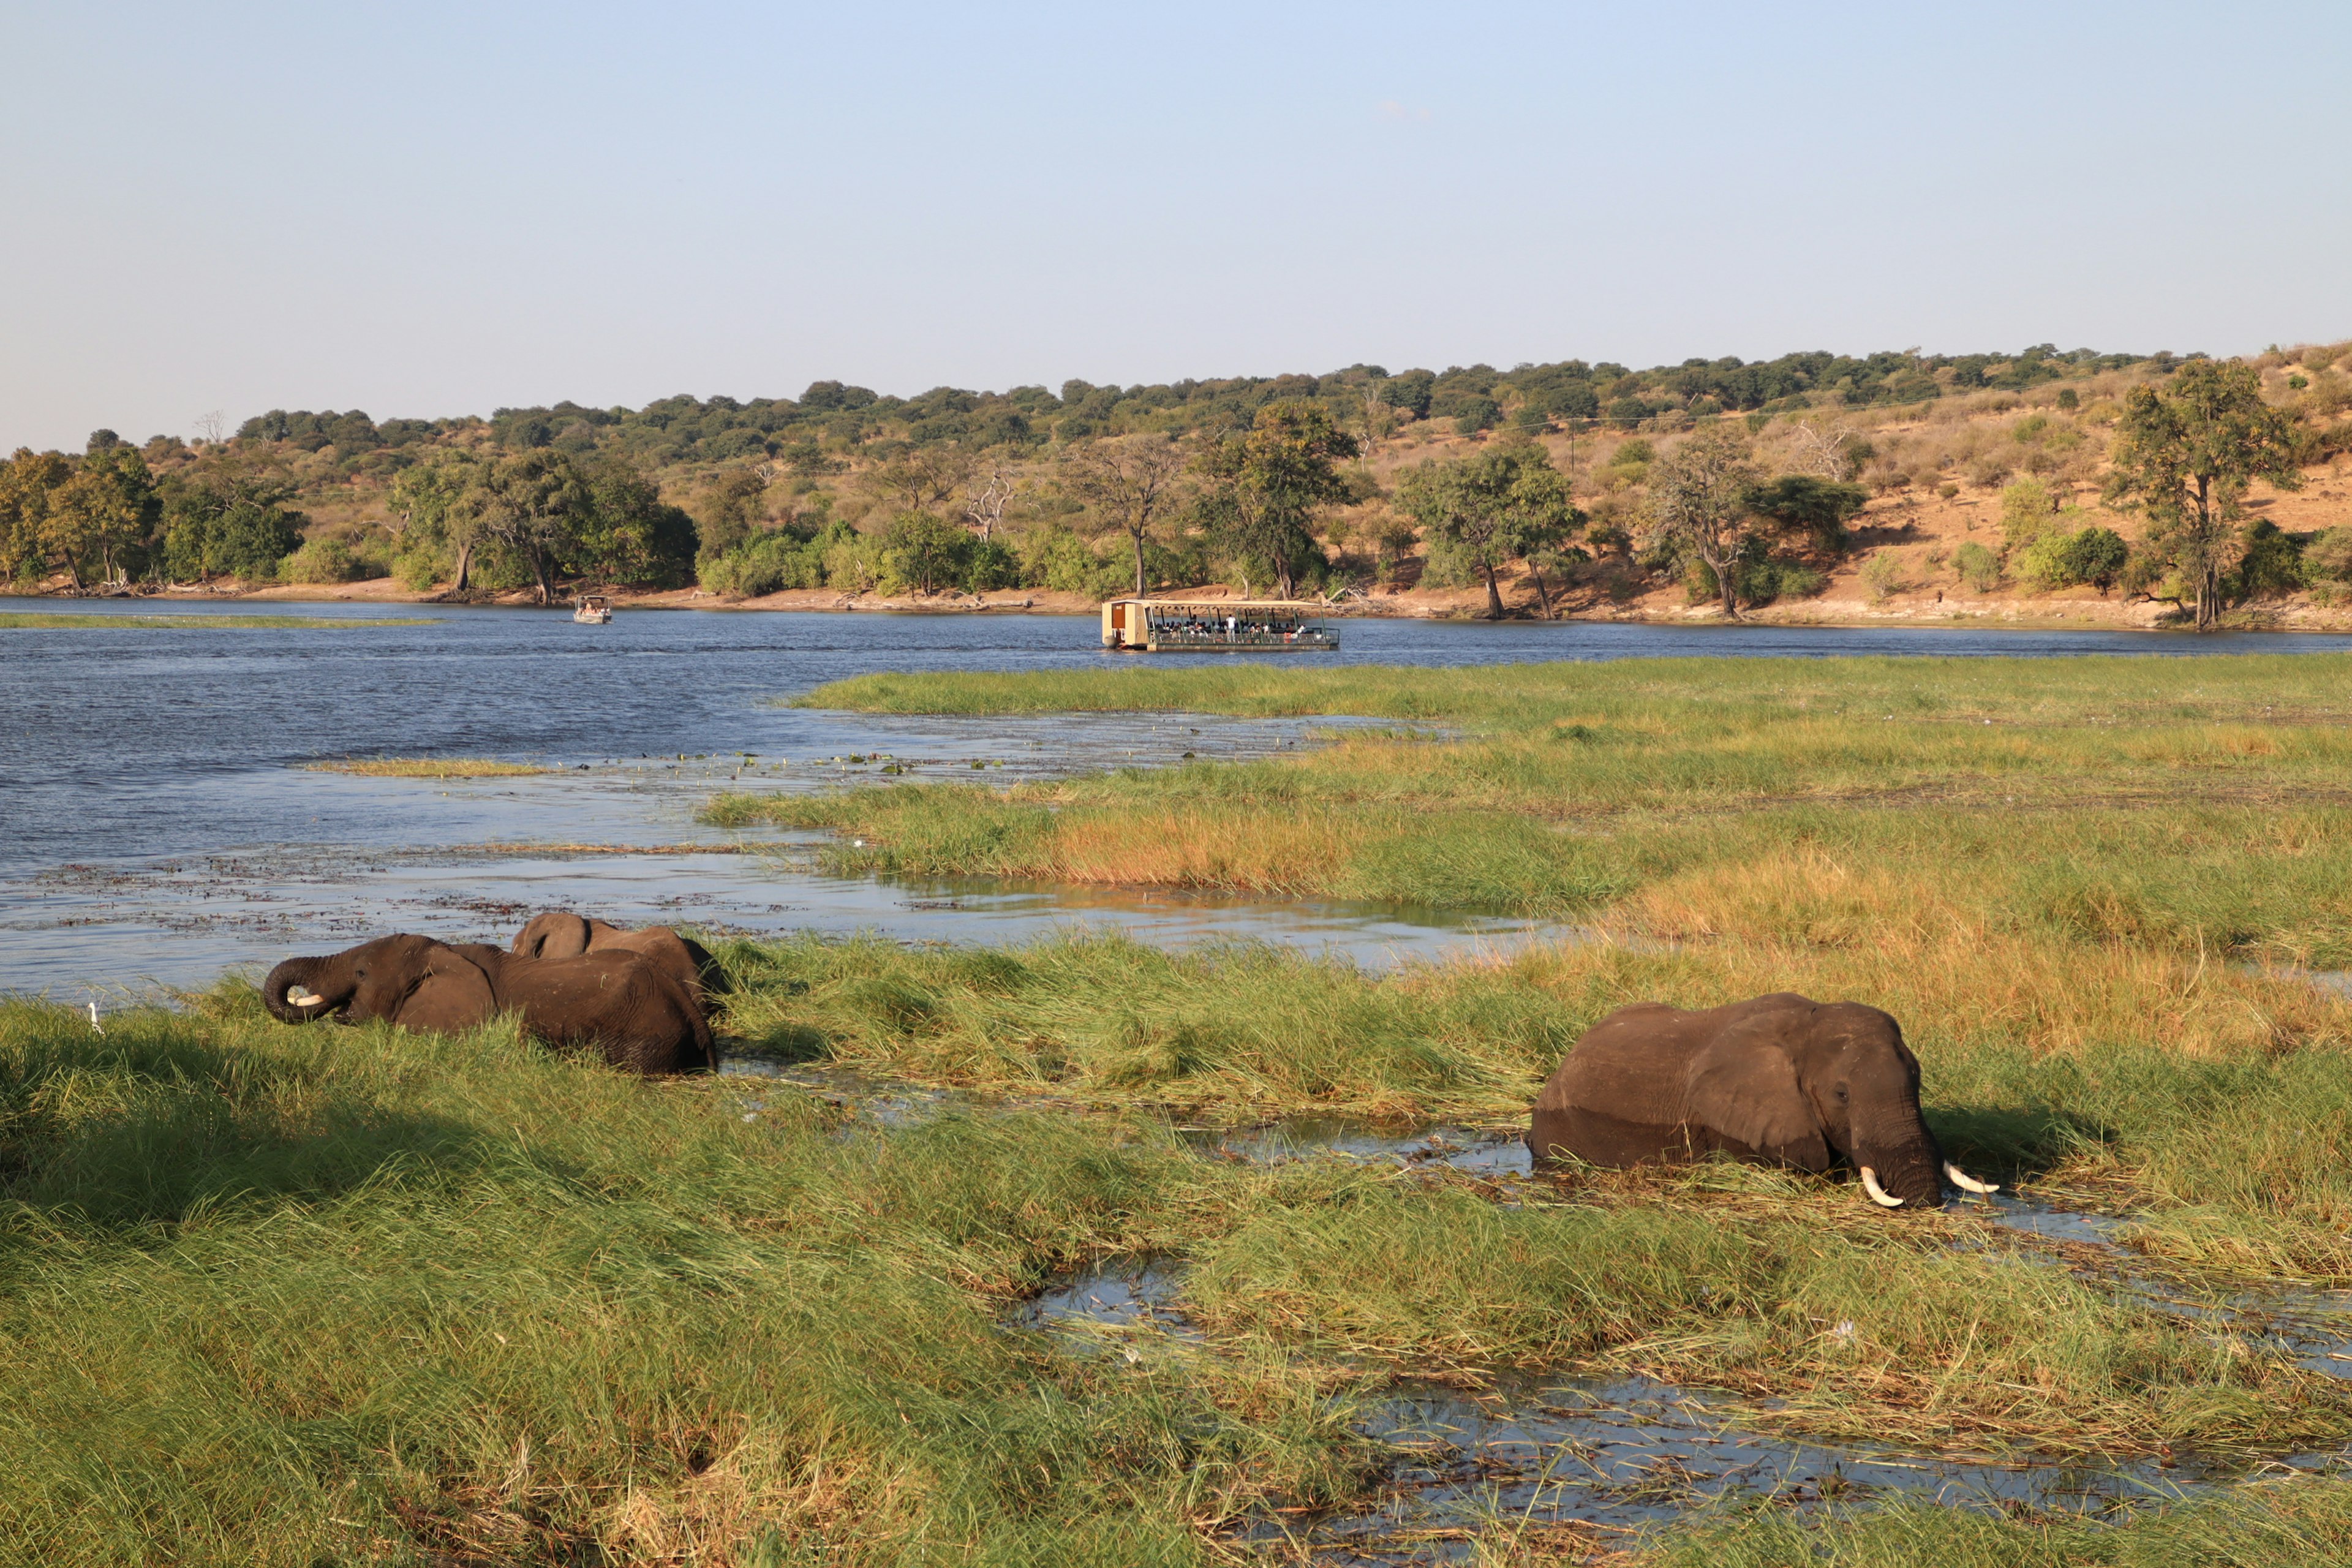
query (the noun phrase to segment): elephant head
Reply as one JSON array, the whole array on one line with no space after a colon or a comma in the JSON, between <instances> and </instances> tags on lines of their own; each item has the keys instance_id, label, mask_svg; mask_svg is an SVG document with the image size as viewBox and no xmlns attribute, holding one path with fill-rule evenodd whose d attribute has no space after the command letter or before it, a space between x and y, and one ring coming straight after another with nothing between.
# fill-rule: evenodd
<instances>
[{"instance_id":1,"label":"elephant head","mask_svg":"<svg viewBox=\"0 0 2352 1568\"><path fill-rule=\"evenodd\" d=\"M272 1016L287 1023L309 1023L329 1016L352 1025L379 1018L415 1028L465 1028L484 1022L495 1011L489 978L477 963L457 950L421 935L404 934L383 938L333 955L292 958L274 967L262 984L263 999Z\"/></svg>"},{"instance_id":2,"label":"elephant head","mask_svg":"<svg viewBox=\"0 0 2352 1568\"><path fill-rule=\"evenodd\" d=\"M1833 1004L1821 1007L1791 1053L1800 1086L1815 1112L1829 1147L1860 1173L1866 1194L1883 1206L1934 1207L1940 1204L1947 1161L1922 1115L1919 1100L1920 1068L1894 1017L1878 1009L1856 1004Z\"/></svg>"}]
</instances>

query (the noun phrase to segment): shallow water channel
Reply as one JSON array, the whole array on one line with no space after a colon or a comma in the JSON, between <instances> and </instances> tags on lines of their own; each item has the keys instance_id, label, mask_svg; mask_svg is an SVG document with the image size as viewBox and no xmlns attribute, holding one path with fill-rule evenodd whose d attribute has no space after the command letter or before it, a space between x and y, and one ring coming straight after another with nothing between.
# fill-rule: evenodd
<instances>
[{"instance_id":1,"label":"shallow water channel","mask_svg":"<svg viewBox=\"0 0 2352 1568\"><path fill-rule=\"evenodd\" d=\"M1900 1495L1962 1508L2106 1514L2179 1499L2265 1474L2352 1468L2352 1454L2282 1453L2259 1462L2183 1454L2164 1459L1975 1454L1822 1440L1755 1429L1730 1398L1639 1377L1570 1379L1517 1374L1475 1393L1435 1383L1401 1382L1363 1407L1356 1426L1389 1455L1370 1505L1323 1514L1266 1513L1244 1525L1245 1540L1290 1542L1331 1563L1446 1563L1467 1559L1476 1536L1537 1528L1591 1530L1598 1543L1722 1507L1768 1502L1801 1510L1853 1506ZM1953 1200L1956 1206L2030 1241L2012 1254L2023 1266L2062 1268L2136 1304L2195 1321L2327 1374L2352 1378L2352 1292L2271 1288L2208 1289L2158 1272L2118 1240L2133 1222L2077 1208L2057 1195L2032 1192ZM1519 1130L1445 1124L1387 1125L1339 1117L1297 1117L1239 1129L1171 1124L1173 1133L1204 1158L1252 1163L1335 1157L1409 1170L1450 1170L1491 1178L1497 1201L1512 1204L1536 1178ZM1182 1308L1183 1268L1175 1260L1122 1259L1075 1272L1008 1312L1007 1326L1052 1333L1074 1354L1140 1358L1143 1340L1208 1345ZM788 1066L738 1058L728 1073L798 1087L845 1110L845 1132L898 1128L950 1111L985 1115L1020 1104L816 1064Z\"/></svg>"},{"instance_id":2,"label":"shallow water channel","mask_svg":"<svg viewBox=\"0 0 2352 1568\"><path fill-rule=\"evenodd\" d=\"M115 626L0 631L0 991L47 992L61 999L208 984L223 970L405 929L457 940L502 939L533 910L571 905L627 923L661 920L747 933L868 930L905 941L1007 942L1074 921L1106 923L1152 942L1241 936L1307 945L1370 963L1526 940L1523 927L1409 909L1104 892L982 883L898 884L825 879L788 839L702 827L693 815L719 787L786 788L890 779L1011 780L1102 768L1266 754L1309 742L1322 723L1108 714L984 719L885 719L780 705L823 681L874 671L1108 668L1092 616L626 612L601 628L543 611L322 604L266 607L352 623L349 627L160 629L134 625L143 612L231 615L254 605L0 599L0 610L100 615ZM2253 634L2214 637L1948 627L1819 628L1349 619L1333 662L1444 667L1646 657L2199 655L2352 648L2352 637ZM474 782L354 777L305 769L339 756L492 757L548 766L540 777ZM1232 656L1161 656L1153 667L1229 663Z\"/></svg>"}]
</instances>

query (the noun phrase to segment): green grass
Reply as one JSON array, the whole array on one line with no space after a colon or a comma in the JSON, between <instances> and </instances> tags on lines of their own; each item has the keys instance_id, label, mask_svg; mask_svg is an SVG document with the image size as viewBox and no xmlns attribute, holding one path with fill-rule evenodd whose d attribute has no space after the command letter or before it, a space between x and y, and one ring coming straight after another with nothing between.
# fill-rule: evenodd
<instances>
[{"instance_id":1,"label":"green grass","mask_svg":"<svg viewBox=\"0 0 2352 1568\"><path fill-rule=\"evenodd\" d=\"M1345 893L1578 918L1596 939L1383 975L1247 944L1171 954L1108 936L963 951L819 939L730 946L726 1030L749 1047L1003 1095L1025 1107L878 1133L774 1082L640 1083L524 1048L500 1030L454 1041L268 1023L248 988L226 984L193 1013L120 1016L102 1040L64 1008L0 1009L0 1560L217 1562L1217 1563L1246 1559L1226 1527L1265 1507L1371 1506L1383 1457L1350 1423L1398 1379L1642 1373L1717 1392L1744 1426L1885 1443L2072 1455L2341 1448L2352 1439L2352 1385L2303 1371L2235 1331L2152 1312L1968 1211L1885 1217L1843 1184L1735 1167L1580 1174L1520 1199L1466 1172L1402 1173L1328 1158L1250 1169L1189 1154L1158 1120L1335 1111L1507 1126L1584 1027L1630 1000L1706 1005L1783 988L1887 1006L1922 1058L1927 1117L1964 1163L2136 1216L2126 1243L2175 1285L2352 1281L2352 1005L2263 964L2352 957L2344 659L1694 664L1454 672L1134 669L1078 678L875 678L856 697L999 711L1024 701L1388 716L1402 727L1277 762L1123 772L1003 793L931 785L719 805L715 815L857 830L841 865ZM2126 1524L1974 1515L1906 1503L1814 1521L1733 1505L1629 1549L1658 1564L2296 1564L2347 1556L2352 1486L2315 1479L2247 1487ZM1126 1257L1170 1261L1200 1343L1129 1331L1097 1356L1001 1326L1008 1305L1065 1268ZM1574 1562L1591 1538L1502 1521L1476 1545L1482 1563Z\"/></svg>"},{"instance_id":2,"label":"green grass","mask_svg":"<svg viewBox=\"0 0 2352 1568\"><path fill-rule=\"evenodd\" d=\"M1149 1121L1021 1111L863 1131L792 1087L740 1079L651 1084L524 1047L501 1029L455 1039L271 1024L248 987L226 984L194 1013L118 1014L102 1038L67 1008L0 1007L0 1338L12 1373L0 1383L0 1559L65 1563L263 1563L480 1562L1188 1563L1231 1560L1223 1526L1259 1507L1361 1502L1381 1457L1349 1424L1394 1373L1646 1370L1758 1400L1745 1419L1803 1431L2080 1451L2337 1445L2352 1437L2352 1389L2011 1257L2021 1244L1961 1215L1893 1225L1823 1184L1721 1166L1666 1178L1598 1178L1555 1199L1500 1209L1475 1178L1397 1174L1326 1159L1261 1170L1199 1159ZM1048 1336L1002 1329L1007 1305L1058 1271L1106 1255L1179 1258L1203 1343L1129 1338L1130 1355L1073 1356ZM940 954L978 994L1015 982L982 954ZM906 1022L921 1015L869 984L856 1005ZM793 994L791 948L756 984Z\"/></svg>"},{"instance_id":3,"label":"green grass","mask_svg":"<svg viewBox=\"0 0 2352 1568\"><path fill-rule=\"evenodd\" d=\"M198 615L152 613L107 615L35 612L0 614L0 629L338 629L434 625L440 617L324 617L266 615Z\"/></svg>"},{"instance_id":4,"label":"green grass","mask_svg":"<svg viewBox=\"0 0 2352 1568\"><path fill-rule=\"evenodd\" d=\"M542 766L484 758L390 758L341 759L302 764L306 771L331 772L359 775L440 779L534 776L555 771Z\"/></svg>"}]
</instances>

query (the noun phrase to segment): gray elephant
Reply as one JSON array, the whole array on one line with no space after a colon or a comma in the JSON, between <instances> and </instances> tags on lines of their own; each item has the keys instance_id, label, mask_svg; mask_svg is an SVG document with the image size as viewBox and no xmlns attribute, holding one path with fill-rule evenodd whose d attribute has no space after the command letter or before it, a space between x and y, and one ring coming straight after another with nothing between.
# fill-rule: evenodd
<instances>
[{"instance_id":1,"label":"gray elephant","mask_svg":"<svg viewBox=\"0 0 2352 1568\"><path fill-rule=\"evenodd\" d=\"M607 952L636 952L671 975L709 1014L712 995L726 989L725 974L709 950L668 926L621 928L599 919L584 918L570 911L545 911L532 917L510 942L509 952L522 957L553 959Z\"/></svg>"},{"instance_id":2,"label":"gray elephant","mask_svg":"<svg viewBox=\"0 0 2352 1568\"><path fill-rule=\"evenodd\" d=\"M562 1049L594 1049L614 1065L649 1075L716 1068L716 1046L699 1003L660 966L634 952L606 952L556 959L524 959L487 944L446 944L418 934L388 936L330 956L292 958L273 968L262 985L265 1005L283 1023L310 1023L327 1016L351 1024L381 1019L413 1031L456 1032L479 1026L506 1012L518 1012L526 1035Z\"/></svg>"},{"instance_id":3,"label":"gray elephant","mask_svg":"<svg viewBox=\"0 0 2352 1568\"><path fill-rule=\"evenodd\" d=\"M1919 1068L1892 1016L1852 1003L1821 1004L1793 994L1777 994L1712 1009L1686 1011L1654 1003L1622 1007L1588 1030L1543 1087L1535 1103L1528 1143L1539 1165L1566 1155L1604 1167L1687 1162L1718 1152L1746 1161L1823 1173L1841 1162L1857 1170L1865 1194L1885 1208L1941 1205L1944 1179L1975 1194L1996 1191L1946 1160L1918 1106Z\"/></svg>"}]
</instances>

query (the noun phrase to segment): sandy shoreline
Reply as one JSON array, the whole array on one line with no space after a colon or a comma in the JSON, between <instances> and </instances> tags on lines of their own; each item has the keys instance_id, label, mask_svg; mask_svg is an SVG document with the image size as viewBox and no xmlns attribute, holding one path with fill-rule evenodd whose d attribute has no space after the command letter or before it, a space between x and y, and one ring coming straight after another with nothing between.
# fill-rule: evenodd
<instances>
[{"instance_id":1,"label":"sandy shoreline","mask_svg":"<svg viewBox=\"0 0 2352 1568\"><path fill-rule=\"evenodd\" d=\"M2184 617L2172 605L2094 596L1964 598L1948 594L1894 595L1880 603L1831 596L1771 605L1744 612L1743 623L1760 626L1850 627L1896 626L2150 631L2183 629ZM696 588L642 592L605 590L617 610L686 609L724 612L1096 615L1099 604L1087 596L1037 589L931 595L850 595L829 590L793 590L755 598L731 599ZM152 602L425 605L445 607L533 607L528 591L458 600L440 593L420 593L384 578L339 584L275 584L258 589L174 587L139 597ZM1483 590L1374 592L1328 607L1332 618L1479 619L1486 614ZM1562 605L1558 620L1687 626L1725 623L1719 606L1674 604L1676 594L1654 594L1627 604ZM2323 606L2290 600L2241 609L2228 617L2228 630L2352 632L2352 606ZM1238 597L1234 590L1214 586L1182 591L1187 597ZM1513 619L1541 619L1534 605L1513 605ZM50 588L35 595L79 602L85 597Z\"/></svg>"}]
</instances>

